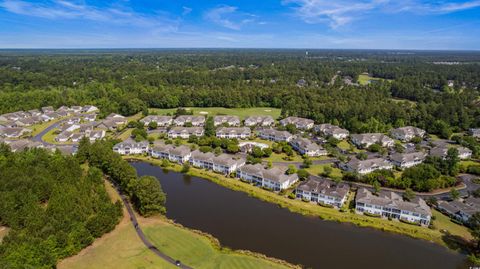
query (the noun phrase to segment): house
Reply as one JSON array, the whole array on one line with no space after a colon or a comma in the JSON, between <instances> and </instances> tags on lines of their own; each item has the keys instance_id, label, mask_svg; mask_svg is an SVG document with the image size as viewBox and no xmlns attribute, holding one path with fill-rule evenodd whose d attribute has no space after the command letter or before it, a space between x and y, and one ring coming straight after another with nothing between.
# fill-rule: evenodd
<instances>
[{"instance_id":1,"label":"house","mask_svg":"<svg viewBox=\"0 0 480 269\"><path fill-rule=\"evenodd\" d=\"M94 130L96 126L97 126L101 123L93 121L95 122L90 122L81 124L79 125L80 127L80 132L86 133L85 132Z\"/></svg>"},{"instance_id":2,"label":"house","mask_svg":"<svg viewBox=\"0 0 480 269\"><path fill-rule=\"evenodd\" d=\"M259 134L260 138L271 141L279 142L282 141L288 142L289 141L293 138L293 135L287 131L280 131L273 129L263 129L259 131Z\"/></svg>"},{"instance_id":3,"label":"house","mask_svg":"<svg viewBox=\"0 0 480 269\"><path fill-rule=\"evenodd\" d=\"M82 114L83 113L90 113L95 112L100 110L95 106L91 105L87 105L85 106L81 109Z\"/></svg>"},{"instance_id":4,"label":"house","mask_svg":"<svg viewBox=\"0 0 480 269\"><path fill-rule=\"evenodd\" d=\"M248 127L255 126L263 126L261 127L271 126L275 123L274 119L270 116L250 116L246 118L244 122L244 125Z\"/></svg>"},{"instance_id":5,"label":"house","mask_svg":"<svg viewBox=\"0 0 480 269\"><path fill-rule=\"evenodd\" d=\"M214 126L217 126L225 124L229 126L240 126L240 120L238 116L230 116L224 115L214 116Z\"/></svg>"},{"instance_id":6,"label":"house","mask_svg":"<svg viewBox=\"0 0 480 269\"><path fill-rule=\"evenodd\" d=\"M27 111L30 116L41 116L42 112L40 110L36 109L31 109L33 110L29 110Z\"/></svg>"},{"instance_id":7,"label":"house","mask_svg":"<svg viewBox=\"0 0 480 269\"><path fill-rule=\"evenodd\" d=\"M310 119L303 118L297 117L288 117L279 121L282 126L290 125L288 124L292 124L298 129L307 130L313 128L314 124L314 121Z\"/></svg>"},{"instance_id":8,"label":"house","mask_svg":"<svg viewBox=\"0 0 480 269\"><path fill-rule=\"evenodd\" d=\"M190 163L195 167L210 170L227 175L237 171L237 169L245 165L246 159L239 157L237 158L227 154L221 154L218 156L210 152L204 153L198 150L192 152L190 160Z\"/></svg>"},{"instance_id":9,"label":"house","mask_svg":"<svg viewBox=\"0 0 480 269\"><path fill-rule=\"evenodd\" d=\"M425 159L426 158L426 154L422 152L413 152L411 153L396 153L389 156L389 158L393 165L400 168L407 168L415 166L422 163Z\"/></svg>"},{"instance_id":10,"label":"house","mask_svg":"<svg viewBox=\"0 0 480 269\"><path fill-rule=\"evenodd\" d=\"M322 124L314 126L314 131L321 134L326 137L333 137L336 139L341 140L346 139L349 135L349 131L347 130L331 124Z\"/></svg>"},{"instance_id":11,"label":"house","mask_svg":"<svg viewBox=\"0 0 480 269\"><path fill-rule=\"evenodd\" d=\"M63 106L59 107L56 111L58 113L66 113L68 115L70 112L71 111L69 107L65 106Z\"/></svg>"},{"instance_id":12,"label":"house","mask_svg":"<svg viewBox=\"0 0 480 269\"><path fill-rule=\"evenodd\" d=\"M12 152L18 152L22 151L26 149L38 148L42 148L45 146L40 142L38 142L25 139L20 139L22 140L13 140L9 141L7 140L3 141L5 143L9 146ZM3 142L1 140L0 143Z\"/></svg>"},{"instance_id":13,"label":"house","mask_svg":"<svg viewBox=\"0 0 480 269\"><path fill-rule=\"evenodd\" d=\"M466 198L463 202L458 200L450 201L451 202L445 201L438 201L437 205L437 209L449 216L458 220L464 223L468 223L468 222L472 215L480 211L479 198Z\"/></svg>"},{"instance_id":14,"label":"house","mask_svg":"<svg viewBox=\"0 0 480 269\"><path fill-rule=\"evenodd\" d=\"M62 154L65 155L75 155L78 149L78 147L74 145L55 145L51 146L48 146L47 149L49 149L53 152L58 151Z\"/></svg>"},{"instance_id":15,"label":"house","mask_svg":"<svg viewBox=\"0 0 480 269\"><path fill-rule=\"evenodd\" d=\"M374 144L378 144L382 146L383 147L392 147L395 143L393 139L383 134L379 133L366 133L362 134L354 134L350 136L350 138L353 144L354 144L359 148L367 148L372 145Z\"/></svg>"},{"instance_id":16,"label":"house","mask_svg":"<svg viewBox=\"0 0 480 269\"><path fill-rule=\"evenodd\" d=\"M360 188L357 192L355 199L355 208L357 213L362 214L373 215L391 219L396 219L412 223L416 223L425 226L429 226L432 214L430 208L423 199L417 197L410 201L404 201L402 197L398 194L393 192L387 192L381 191L378 195L375 195L370 191L365 188Z\"/></svg>"},{"instance_id":17,"label":"house","mask_svg":"<svg viewBox=\"0 0 480 269\"><path fill-rule=\"evenodd\" d=\"M82 132L78 133L74 133L70 138L71 141L75 143L79 142L82 138L86 136L86 134Z\"/></svg>"},{"instance_id":18,"label":"house","mask_svg":"<svg viewBox=\"0 0 480 269\"><path fill-rule=\"evenodd\" d=\"M95 131L90 131L85 134L87 134L90 141L95 141L100 140L104 138L106 134L105 130L93 130Z\"/></svg>"},{"instance_id":19,"label":"house","mask_svg":"<svg viewBox=\"0 0 480 269\"><path fill-rule=\"evenodd\" d=\"M423 138L426 134L425 130L423 130L419 128L410 126L405 126L407 127L402 127L394 129L391 130L390 133L392 137L399 140L404 142L408 142L409 141L415 137L419 137Z\"/></svg>"},{"instance_id":20,"label":"house","mask_svg":"<svg viewBox=\"0 0 480 269\"><path fill-rule=\"evenodd\" d=\"M43 121L50 121L56 119L60 117L60 115L55 112L48 112L50 113L46 113L41 116L43 119Z\"/></svg>"},{"instance_id":21,"label":"house","mask_svg":"<svg viewBox=\"0 0 480 269\"><path fill-rule=\"evenodd\" d=\"M199 126L203 126L205 122L205 117L203 116L182 115L181 115L176 118L175 117L174 124L178 126L183 126L187 124L187 123L191 123L191 125L195 127Z\"/></svg>"},{"instance_id":22,"label":"house","mask_svg":"<svg viewBox=\"0 0 480 269\"><path fill-rule=\"evenodd\" d=\"M67 124L77 124L81 122L81 118L79 117L75 117L71 118L67 120Z\"/></svg>"},{"instance_id":23,"label":"house","mask_svg":"<svg viewBox=\"0 0 480 269\"><path fill-rule=\"evenodd\" d=\"M246 127L220 127L216 132L216 137L220 138L237 139L246 139L250 137L251 136L251 132L250 128Z\"/></svg>"},{"instance_id":24,"label":"house","mask_svg":"<svg viewBox=\"0 0 480 269\"><path fill-rule=\"evenodd\" d=\"M447 157L448 151L449 148L445 146L437 146L439 147L435 147L430 150L430 156L437 157L444 159ZM463 160L468 159L470 159L472 155L472 151L470 149L463 147L457 147L458 153L458 158Z\"/></svg>"},{"instance_id":25,"label":"house","mask_svg":"<svg viewBox=\"0 0 480 269\"><path fill-rule=\"evenodd\" d=\"M176 146L170 144L158 143L149 149L149 154L154 158L167 159L170 161L178 163L184 163L189 162L191 155L191 151L189 147L184 145L176 147Z\"/></svg>"},{"instance_id":26,"label":"house","mask_svg":"<svg viewBox=\"0 0 480 269\"><path fill-rule=\"evenodd\" d=\"M166 127L171 125L173 121L173 118L170 116L163 116L149 115L140 120L143 124L147 126L152 122L156 122L158 127Z\"/></svg>"},{"instance_id":27,"label":"house","mask_svg":"<svg viewBox=\"0 0 480 269\"><path fill-rule=\"evenodd\" d=\"M86 121L90 122L94 122L96 120L97 114L93 113L89 114L87 114L83 115L83 119Z\"/></svg>"},{"instance_id":28,"label":"house","mask_svg":"<svg viewBox=\"0 0 480 269\"><path fill-rule=\"evenodd\" d=\"M73 133L69 131L64 131L62 132L56 136L55 141L60 142L67 142L73 135Z\"/></svg>"},{"instance_id":29,"label":"house","mask_svg":"<svg viewBox=\"0 0 480 269\"><path fill-rule=\"evenodd\" d=\"M278 166L268 169L264 168L263 164L257 164L253 165L249 164L243 166L238 169L236 174L237 178L241 179L245 181L253 183L257 186L262 187L276 191L284 190L292 186L298 179L298 174L293 174L287 175L286 172L288 169L288 167L284 167Z\"/></svg>"},{"instance_id":30,"label":"house","mask_svg":"<svg viewBox=\"0 0 480 269\"><path fill-rule=\"evenodd\" d=\"M328 155L328 152L320 146L306 138L298 137L292 138L289 142L293 149L294 149L300 153L300 155L304 155L312 157L315 156L323 156Z\"/></svg>"},{"instance_id":31,"label":"house","mask_svg":"<svg viewBox=\"0 0 480 269\"><path fill-rule=\"evenodd\" d=\"M349 190L349 185L342 183L334 183L333 181L322 178L310 177L303 182L297 187L295 191L296 197L302 199L313 202L321 204L330 205L338 208L342 207L346 200Z\"/></svg>"},{"instance_id":32,"label":"house","mask_svg":"<svg viewBox=\"0 0 480 269\"><path fill-rule=\"evenodd\" d=\"M140 154L144 154L148 152L149 148L149 144L147 141L143 141L137 142L130 138L126 140L117 144L113 147L113 151L118 153L122 155Z\"/></svg>"},{"instance_id":33,"label":"house","mask_svg":"<svg viewBox=\"0 0 480 269\"><path fill-rule=\"evenodd\" d=\"M476 138L480 138L480 128L472 128L470 129L469 130L469 134L474 137Z\"/></svg>"},{"instance_id":34,"label":"house","mask_svg":"<svg viewBox=\"0 0 480 269\"><path fill-rule=\"evenodd\" d=\"M53 107L51 106L45 106L47 107L42 107L41 109L44 114L53 113L55 111Z\"/></svg>"},{"instance_id":35,"label":"house","mask_svg":"<svg viewBox=\"0 0 480 269\"><path fill-rule=\"evenodd\" d=\"M8 138L18 138L22 136L32 132L32 130L24 128L18 127L16 127L12 128L8 127L6 128L2 128L4 129L0 130L0 136L2 136Z\"/></svg>"},{"instance_id":36,"label":"house","mask_svg":"<svg viewBox=\"0 0 480 269\"><path fill-rule=\"evenodd\" d=\"M257 142L248 141L244 141L246 142L241 142L237 145L240 147L240 151L243 152L247 153L252 152L255 147L257 147L263 150L264 149L268 148L270 147L266 144Z\"/></svg>"},{"instance_id":37,"label":"house","mask_svg":"<svg viewBox=\"0 0 480 269\"><path fill-rule=\"evenodd\" d=\"M31 118L22 118L14 122L17 127L25 127L34 125L36 123L35 119Z\"/></svg>"},{"instance_id":38,"label":"house","mask_svg":"<svg viewBox=\"0 0 480 269\"><path fill-rule=\"evenodd\" d=\"M381 158L376 158L364 160L360 160L356 158L352 158L349 162L341 164L340 163L340 168L348 172L355 172L361 174L367 174L377 170L390 170L394 167L393 166L388 160Z\"/></svg>"},{"instance_id":39,"label":"house","mask_svg":"<svg viewBox=\"0 0 480 269\"><path fill-rule=\"evenodd\" d=\"M83 108L80 106L73 106L69 109L74 113L79 113L81 112Z\"/></svg>"},{"instance_id":40,"label":"house","mask_svg":"<svg viewBox=\"0 0 480 269\"><path fill-rule=\"evenodd\" d=\"M125 117L119 114L113 113L109 114L105 119L115 119L113 118L118 119L125 119Z\"/></svg>"},{"instance_id":41,"label":"house","mask_svg":"<svg viewBox=\"0 0 480 269\"><path fill-rule=\"evenodd\" d=\"M65 124L60 127L59 128L60 132L69 131L67 132L72 132L78 129L80 129L80 125L76 124Z\"/></svg>"},{"instance_id":42,"label":"house","mask_svg":"<svg viewBox=\"0 0 480 269\"><path fill-rule=\"evenodd\" d=\"M178 138L188 139L191 135L199 137L204 135L204 131L203 127L172 127L168 132L168 137L171 138Z\"/></svg>"},{"instance_id":43,"label":"house","mask_svg":"<svg viewBox=\"0 0 480 269\"><path fill-rule=\"evenodd\" d=\"M125 124L126 124L126 119L122 116L124 118L118 117L106 118L96 126L96 128L112 131Z\"/></svg>"}]
</instances>

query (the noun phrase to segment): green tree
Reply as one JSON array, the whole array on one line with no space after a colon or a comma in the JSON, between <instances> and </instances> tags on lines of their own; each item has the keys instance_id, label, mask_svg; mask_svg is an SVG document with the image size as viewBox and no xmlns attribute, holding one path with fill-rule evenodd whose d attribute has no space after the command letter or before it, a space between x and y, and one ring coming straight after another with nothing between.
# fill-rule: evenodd
<instances>
[{"instance_id":1,"label":"green tree","mask_svg":"<svg viewBox=\"0 0 480 269\"><path fill-rule=\"evenodd\" d=\"M289 174L293 174L297 172L297 168L293 165L291 164L289 165L288 166L288 170L287 168L286 174L291 175Z\"/></svg>"},{"instance_id":2,"label":"green tree","mask_svg":"<svg viewBox=\"0 0 480 269\"><path fill-rule=\"evenodd\" d=\"M408 201L412 201L415 197L415 194L412 189L408 188L406 188L404 194L403 193L403 198Z\"/></svg>"},{"instance_id":3,"label":"green tree","mask_svg":"<svg viewBox=\"0 0 480 269\"><path fill-rule=\"evenodd\" d=\"M158 214L165 214L166 212L165 204L166 200L166 195L163 191L158 180L154 177L150 176L144 176L139 178L134 187L135 191L134 198L134 203L139 212L144 216L150 216Z\"/></svg>"},{"instance_id":4,"label":"green tree","mask_svg":"<svg viewBox=\"0 0 480 269\"><path fill-rule=\"evenodd\" d=\"M460 192L457 190L458 189L452 188L450 192L450 195L453 200L457 200L460 196Z\"/></svg>"},{"instance_id":5,"label":"green tree","mask_svg":"<svg viewBox=\"0 0 480 269\"><path fill-rule=\"evenodd\" d=\"M214 135L216 134L215 131L214 121L213 117L209 116L206 120L205 125L205 136L210 137L216 136Z\"/></svg>"}]
</instances>

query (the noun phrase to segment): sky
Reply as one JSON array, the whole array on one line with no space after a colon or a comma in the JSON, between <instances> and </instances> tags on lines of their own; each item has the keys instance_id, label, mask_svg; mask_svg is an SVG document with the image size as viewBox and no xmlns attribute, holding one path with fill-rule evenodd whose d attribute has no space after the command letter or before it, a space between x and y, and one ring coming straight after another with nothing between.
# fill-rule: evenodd
<instances>
[{"instance_id":1,"label":"sky","mask_svg":"<svg viewBox=\"0 0 480 269\"><path fill-rule=\"evenodd\" d=\"M113 1L101 0L0 0L0 48L306 48L359 49L411 49L434 50L480 50L480 0L303 0L241 0L237 1L219 0L119 0Z\"/></svg>"}]
</instances>

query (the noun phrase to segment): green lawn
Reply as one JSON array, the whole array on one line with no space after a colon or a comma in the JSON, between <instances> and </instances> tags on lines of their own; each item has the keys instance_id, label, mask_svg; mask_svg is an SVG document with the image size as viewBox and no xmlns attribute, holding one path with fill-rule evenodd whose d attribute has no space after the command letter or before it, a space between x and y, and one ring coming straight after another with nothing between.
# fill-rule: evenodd
<instances>
[{"instance_id":1,"label":"green lawn","mask_svg":"<svg viewBox=\"0 0 480 269\"><path fill-rule=\"evenodd\" d=\"M160 250L170 256L180 260L185 264L194 268L219 268L232 269L236 268L240 269L257 268L292 268L271 261L229 250L220 248L215 240L199 233L184 229L176 225L166 222L162 225L151 225L147 226L143 225L145 234Z\"/></svg>"},{"instance_id":2,"label":"green lawn","mask_svg":"<svg viewBox=\"0 0 480 269\"><path fill-rule=\"evenodd\" d=\"M446 230L453 234L459 235L468 240L474 239L473 238L468 228L464 226L459 225L451 221L449 217L434 209L432 209L432 215L436 218L433 222L437 229L442 230Z\"/></svg>"},{"instance_id":3,"label":"green lawn","mask_svg":"<svg viewBox=\"0 0 480 269\"><path fill-rule=\"evenodd\" d=\"M121 134L117 135L116 138L121 140L123 141L128 139L129 137L130 139L131 134L134 129L132 128L127 128L123 130Z\"/></svg>"},{"instance_id":4,"label":"green lawn","mask_svg":"<svg viewBox=\"0 0 480 269\"><path fill-rule=\"evenodd\" d=\"M311 174L317 176L322 174L326 166L329 166L332 167L332 168L332 172L330 175L331 178L337 178L341 179L342 177L341 169L334 167L331 166L331 164L323 164L321 165L312 165L308 168L305 169Z\"/></svg>"},{"instance_id":5,"label":"green lawn","mask_svg":"<svg viewBox=\"0 0 480 269\"><path fill-rule=\"evenodd\" d=\"M262 159L266 161L279 162L303 162L303 158L299 155L295 153L293 154L295 155L291 156L291 160L287 161L283 158L289 157L284 153L279 154L275 153L272 153L270 157Z\"/></svg>"},{"instance_id":6,"label":"green lawn","mask_svg":"<svg viewBox=\"0 0 480 269\"><path fill-rule=\"evenodd\" d=\"M357 81L358 81L359 84L364 85L368 85L369 83L369 81L382 81L385 79L379 78L370 77L369 75L365 74L360 74ZM386 81L390 81L392 80L388 80Z\"/></svg>"},{"instance_id":7,"label":"green lawn","mask_svg":"<svg viewBox=\"0 0 480 269\"><path fill-rule=\"evenodd\" d=\"M48 127L66 118L65 116L64 118L60 118L50 121L37 124L27 127L27 128L32 130L32 131L31 135L34 136L38 134L44 130Z\"/></svg>"},{"instance_id":8,"label":"green lawn","mask_svg":"<svg viewBox=\"0 0 480 269\"><path fill-rule=\"evenodd\" d=\"M281 110L277 108L266 107L246 108L234 108L212 107L189 107L185 109L192 109L195 115L207 115L211 116L220 115L232 115L239 116L242 120L249 116L262 115L269 115L276 119L280 117ZM156 113L160 115L164 115L168 113L172 114L176 112L176 108L170 109L157 109L153 108L148 110L151 112ZM202 112L206 112L209 114L200 113Z\"/></svg>"}]
</instances>

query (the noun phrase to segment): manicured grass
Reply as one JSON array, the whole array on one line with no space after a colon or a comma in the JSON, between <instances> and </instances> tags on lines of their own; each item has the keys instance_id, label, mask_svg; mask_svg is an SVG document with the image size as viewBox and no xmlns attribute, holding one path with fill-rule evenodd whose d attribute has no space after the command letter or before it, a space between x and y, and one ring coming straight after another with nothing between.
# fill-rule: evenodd
<instances>
[{"instance_id":1,"label":"manicured grass","mask_svg":"<svg viewBox=\"0 0 480 269\"><path fill-rule=\"evenodd\" d=\"M137 216L140 226L154 245L163 252L189 266L195 268L236 268L240 269L247 268L294 268L288 263L267 258L261 255L244 251L233 251L226 249L221 249L217 240L209 235L187 229L175 224L163 217L142 218ZM145 269L162 268L177 268L157 256L145 247L137 235L124 208L124 218L115 230L99 239L78 254L60 262L57 267L61 269L90 269L111 268L120 269L141 268ZM106 189L113 201L120 200L117 193L107 182Z\"/></svg>"},{"instance_id":2,"label":"manicured grass","mask_svg":"<svg viewBox=\"0 0 480 269\"><path fill-rule=\"evenodd\" d=\"M127 128L123 130L120 134L116 136L116 138L122 140L122 141L126 140L130 137L132 132L135 129L131 128Z\"/></svg>"},{"instance_id":3,"label":"manicured grass","mask_svg":"<svg viewBox=\"0 0 480 269\"><path fill-rule=\"evenodd\" d=\"M337 145L340 149L349 151L352 148L352 144L345 140L341 140ZM359 149L354 146L353 147L353 152L359 153L360 152L365 151Z\"/></svg>"},{"instance_id":4,"label":"manicured grass","mask_svg":"<svg viewBox=\"0 0 480 269\"><path fill-rule=\"evenodd\" d=\"M32 131L31 135L33 136L37 135L48 127L66 118L65 116L64 118L60 118L50 121L37 124L27 127L27 128L32 130Z\"/></svg>"},{"instance_id":5,"label":"manicured grass","mask_svg":"<svg viewBox=\"0 0 480 269\"><path fill-rule=\"evenodd\" d=\"M312 165L308 168L305 169L311 174L317 176L322 174L324 172L324 168L328 166L332 167L332 171L330 175L331 178L336 178L340 179L342 178L342 174L340 169L332 166L331 164L323 164L319 165Z\"/></svg>"},{"instance_id":6,"label":"manicured grass","mask_svg":"<svg viewBox=\"0 0 480 269\"><path fill-rule=\"evenodd\" d=\"M427 228L395 221L390 221L385 219L373 218L357 214L351 211L343 212L333 209L322 207L315 204L305 203L299 200L294 200L254 186L235 179L225 177L210 171L200 170L195 168L191 168L188 174L206 179L220 185L236 191L242 191L253 197L276 204L293 212L299 213L304 215L315 216L325 220L329 220L341 222L348 222L363 227L372 227L384 231L397 233L434 242L443 246L447 246L443 239L443 235L438 227L434 229ZM440 220L440 227L450 227L449 232L453 235L462 237L465 236L465 230L460 226L448 220ZM140 156L136 157L127 157L127 158L150 162L156 165L161 165L161 160L153 159L147 157ZM179 172L182 168L178 165L173 165L170 169Z\"/></svg>"},{"instance_id":7,"label":"manicured grass","mask_svg":"<svg viewBox=\"0 0 480 269\"><path fill-rule=\"evenodd\" d=\"M187 109L192 109L195 115L206 115L210 116L221 115L232 115L239 116L242 120L249 116L263 115L267 115L272 116L275 120L280 116L281 110L277 108L266 107L246 108L234 108L212 107L188 107ZM167 113L174 114L177 108L167 109L157 109L153 108L148 110L151 112L154 112L160 115L166 115ZM208 112L208 114L204 114L200 112Z\"/></svg>"},{"instance_id":8,"label":"manicured grass","mask_svg":"<svg viewBox=\"0 0 480 269\"><path fill-rule=\"evenodd\" d=\"M283 158L289 157L287 155L283 153L279 154L275 153L272 153L270 157L262 159L265 161L280 162L303 162L303 158L299 155L295 153L294 155L290 157L292 159L288 160L288 161Z\"/></svg>"},{"instance_id":9,"label":"manicured grass","mask_svg":"<svg viewBox=\"0 0 480 269\"><path fill-rule=\"evenodd\" d=\"M453 234L458 235L468 240L474 239L473 238L468 228L464 226L459 225L451 221L449 217L434 209L432 209L432 215L436 218L433 222L437 229L440 230L446 230Z\"/></svg>"},{"instance_id":10,"label":"manicured grass","mask_svg":"<svg viewBox=\"0 0 480 269\"><path fill-rule=\"evenodd\" d=\"M208 237L198 232L194 232L165 221L159 218L155 218L155 222L141 225L146 235L151 241L156 246L163 252L170 256L180 260L185 264L194 268L236 268L240 269L255 268L292 268L288 266L257 257L226 249L220 248L217 241Z\"/></svg>"},{"instance_id":11,"label":"manicured grass","mask_svg":"<svg viewBox=\"0 0 480 269\"><path fill-rule=\"evenodd\" d=\"M54 133L59 129L53 128L55 129L53 129L48 132L42 137L44 141L46 141L48 143L59 144L55 141L55 137L58 135Z\"/></svg>"},{"instance_id":12,"label":"manicured grass","mask_svg":"<svg viewBox=\"0 0 480 269\"><path fill-rule=\"evenodd\" d=\"M365 74L360 74L358 78L358 83L362 85L368 85L369 83L369 81L381 81L385 80L381 78L377 78L371 77ZM386 81L390 81L392 80L388 80Z\"/></svg>"},{"instance_id":13,"label":"manicured grass","mask_svg":"<svg viewBox=\"0 0 480 269\"><path fill-rule=\"evenodd\" d=\"M464 161L460 161L460 165L466 168L469 168L467 167L474 165L472 166L476 166L480 165L480 162L471 160L462 160Z\"/></svg>"}]
</instances>

